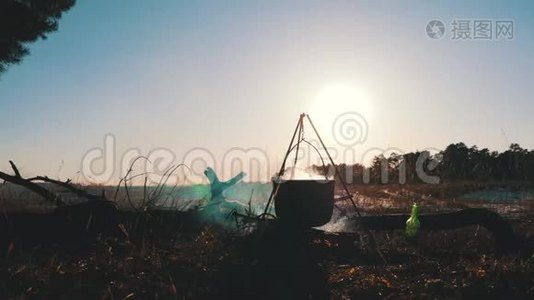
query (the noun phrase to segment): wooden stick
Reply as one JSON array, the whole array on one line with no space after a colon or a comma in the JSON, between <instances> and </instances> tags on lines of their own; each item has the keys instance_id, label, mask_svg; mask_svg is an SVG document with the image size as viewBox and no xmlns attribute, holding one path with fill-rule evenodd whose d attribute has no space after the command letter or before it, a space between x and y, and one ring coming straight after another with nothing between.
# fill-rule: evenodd
<instances>
[{"instance_id":1,"label":"wooden stick","mask_svg":"<svg viewBox=\"0 0 534 300\"><path fill-rule=\"evenodd\" d=\"M54 193L51 192L43 187L28 180L23 178L20 173L13 161L9 161L10 164L15 174L14 176L6 174L7 173L0 172L0 178L7 182L9 182L13 184L22 186L30 190L46 199L48 201L56 205L60 206L64 204L60 197Z\"/></svg>"}]
</instances>

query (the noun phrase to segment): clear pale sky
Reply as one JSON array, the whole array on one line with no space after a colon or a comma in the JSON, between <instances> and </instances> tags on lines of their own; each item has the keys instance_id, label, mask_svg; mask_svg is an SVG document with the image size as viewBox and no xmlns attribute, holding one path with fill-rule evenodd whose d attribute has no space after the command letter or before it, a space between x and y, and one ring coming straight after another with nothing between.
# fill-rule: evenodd
<instances>
[{"instance_id":1,"label":"clear pale sky","mask_svg":"<svg viewBox=\"0 0 534 300\"><path fill-rule=\"evenodd\" d=\"M178 163L187 151L195 147L209 148L218 160L231 147L257 147L267 152L275 166L283 155L299 113L309 111L329 145L333 142L331 124L338 113L358 111L368 122L368 139L357 150L394 147L407 151L431 147L443 149L448 143L459 142L504 151L512 141L530 149L534 148L534 98L534 6L532 1L345 1L81 1L60 20L59 31L31 45L31 54L19 65L12 66L0 78L0 169L9 170L8 159L15 160L26 175L45 174L63 179L75 176L87 151L102 146L105 134L111 133L116 136L118 154L134 146L144 153L163 146L175 152ZM454 19L514 20L514 40L451 40L451 24ZM447 29L442 39L430 39L424 28L433 19L443 20Z\"/></svg>"}]
</instances>

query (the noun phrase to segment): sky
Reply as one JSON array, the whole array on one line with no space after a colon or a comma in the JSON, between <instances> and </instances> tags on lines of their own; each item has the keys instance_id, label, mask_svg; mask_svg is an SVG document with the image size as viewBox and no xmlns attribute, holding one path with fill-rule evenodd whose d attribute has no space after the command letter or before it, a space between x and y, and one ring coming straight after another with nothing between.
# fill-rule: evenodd
<instances>
[{"instance_id":1,"label":"sky","mask_svg":"<svg viewBox=\"0 0 534 300\"><path fill-rule=\"evenodd\" d=\"M60 21L58 31L30 46L31 54L19 65L11 66L0 78L0 170L9 170L8 160L14 160L25 175L39 175L109 183L120 177L126 156L137 152L162 162L156 172L170 162L192 164L205 158L226 179L237 171L227 166L228 152L253 149L268 159L255 164L243 158L245 171L271 175L280 165L300 113L307 112L338 161L367 163L371 154L394 149L398 152L442 148L451 143L459 142L501 151L514 142L533 150L534 74L534 4L529 1L380 1L159 1L78 1ZM490 40L454 39L453 20L489 20L494 29ZM513 39L495 37L496 21L513 21ZM444 35L436 40L427 36L426 27L430 20L441 20L445 27ZM343 117L357 125L357 131L336 131ZM314 140L311 128L305 127L305 138ZM87 161L92 163L93 177L86 174ZM108 154L106 159L98 159L99 149ZM110 152L110 142L104 147L106 136L116 147Z\"/></svg>"}]
</instances>

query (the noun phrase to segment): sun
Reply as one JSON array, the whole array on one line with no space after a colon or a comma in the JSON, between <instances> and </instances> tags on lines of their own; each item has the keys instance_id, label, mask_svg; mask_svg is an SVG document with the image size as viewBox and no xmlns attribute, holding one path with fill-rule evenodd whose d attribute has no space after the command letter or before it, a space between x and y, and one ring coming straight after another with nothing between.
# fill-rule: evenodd
<instances>
[{"instance_id":1,"label":"sun","mask_svg":"<svg viewBox=\"0 0 534 300\"><path fill-rule=\"evenodd\" d=\"M349 112L356 112L368 120L372 115L372 103L369 93L363 88L354 84L336 83L324 86L317 94L314 98L311 105L310 115L321 127L326 126L330 126L339 115Z\"/></svg>"}]
</instances>

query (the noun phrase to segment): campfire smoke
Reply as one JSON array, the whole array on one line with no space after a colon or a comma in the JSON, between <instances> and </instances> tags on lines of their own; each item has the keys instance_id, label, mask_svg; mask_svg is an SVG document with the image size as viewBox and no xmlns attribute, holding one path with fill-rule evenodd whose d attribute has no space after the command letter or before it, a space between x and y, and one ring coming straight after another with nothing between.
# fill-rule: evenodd
<instances>
[{"instance_id":1,"label":"campfire smoke","mask_svg":"<svg viewBox=\"0 0 534 300\"><path fill-rule=\"evenodd\" d=\"M284 170L283 176L279 177L278 178L282 180L317 180L319 181L327 179L327 180L331 180L331 178L325 178L325 176L317 173L315 172L310 168L302 169L304 168L293 167L289 167Z\"/></svg>"}]
</instances>

